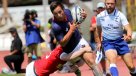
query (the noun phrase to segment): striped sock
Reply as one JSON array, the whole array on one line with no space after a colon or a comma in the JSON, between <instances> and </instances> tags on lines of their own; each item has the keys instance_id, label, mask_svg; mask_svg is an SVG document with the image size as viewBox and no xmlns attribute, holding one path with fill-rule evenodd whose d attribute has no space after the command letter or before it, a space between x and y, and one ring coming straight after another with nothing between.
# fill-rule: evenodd
<instances>
[{"instance_id":1,"label":"striped sock","mask_svg":"<svg viewBox=\"0 0 136 76\"><path fill-rule=\"evenodd\" d=\"M110 64L110 71L112 75L113 76L118 76L119 75L118 72L116 65L117 64Z\"/></svg>"}]
</instances>

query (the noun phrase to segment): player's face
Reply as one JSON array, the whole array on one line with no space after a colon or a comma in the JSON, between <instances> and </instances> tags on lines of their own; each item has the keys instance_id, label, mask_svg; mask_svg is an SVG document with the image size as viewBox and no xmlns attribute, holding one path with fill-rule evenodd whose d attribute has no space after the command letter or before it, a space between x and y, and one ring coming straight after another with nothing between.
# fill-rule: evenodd
<instances>
[{"instance_id":1,"label":"player's face","mask_svg":"<svg viewBox=\"0 0 136 76\"><path fill-rule=\"evenodd\" d=\"M13 38L14 37L16 36L16 33L14 32L10 32Z\"/></svg>"},{"instance_id":2,"label":"player's face","mask_svg":"<svg viewBox=\"0 0 136 76\"><path fill-rule=\"evenodd\" d=\"M100 8L97 8L97 12L98 14L106 9L102 7L98 7Z\"/></svg>"},{"instance_id":3,"label":"player's face","mask_svg":"<svg viewBox=\"0 0 136 76\"><path fill-rule=\"evenodd\" d=\"M106 10L109 12L107 13L112 13L114 11L115 7L115 0L105 0Z\"/></svg>"},{"instance_id":4,"label":"player's face","mask_svg":"<svg viewBox=\"0 0 136 76\"><path fill-rule=\"evenodd\" d=\"M56 20L57 19L59 21L63 21L65 18L64 10L59 6L58 6L54 9L53 14Z\"/></svg>"}]
</instances>

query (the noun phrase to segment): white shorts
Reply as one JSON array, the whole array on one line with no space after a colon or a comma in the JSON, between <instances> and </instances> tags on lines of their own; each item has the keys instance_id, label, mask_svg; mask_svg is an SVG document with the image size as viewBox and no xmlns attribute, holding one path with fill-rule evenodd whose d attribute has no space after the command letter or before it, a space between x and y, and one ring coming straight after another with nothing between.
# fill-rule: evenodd
<instances>
[{"instance_id":1,"label":"white shorts","mask_svg":"<svg viewBox=\"0 0 136 76\"><path fill-rule=\"evenodd\" d=\"M28 64L26 68L26 72L25 76L36 76L34 72L34 61L32 61L32 62Z\"/></svg>"},{"instance_id":2,"label":"white shorts","mask_svg":"<svg viewBox=\"0 0 136 76\"><path fill-rule=\"evenodd\" d=\"M80 41L72 52L78 51L84 46L89 46L88 42L83 38L82 37ZM63 60L63 58L68 54L64 52L60 55L60 59Z\"/></svg>"}]
</instances>

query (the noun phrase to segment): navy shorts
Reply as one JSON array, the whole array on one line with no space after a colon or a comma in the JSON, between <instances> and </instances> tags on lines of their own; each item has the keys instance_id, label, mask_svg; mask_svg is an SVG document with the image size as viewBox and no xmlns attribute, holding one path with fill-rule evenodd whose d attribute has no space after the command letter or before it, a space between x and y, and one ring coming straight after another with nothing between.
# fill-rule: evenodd
<instances>
[{"instance_id":1,"label":"navy shorts","mask_svg":"<svg viewBox=\"0 0 136 76\"><path fill-rule=\"evenodd\" d=\"M125 39L119 38L115 40L104 40L103 39L102 44L105 52L106 51L110 49L115 49L117 51L118 55L123 55L127 53L130 53L130 50L126 41L123 40Z\"/></svg>"}]
</instances>

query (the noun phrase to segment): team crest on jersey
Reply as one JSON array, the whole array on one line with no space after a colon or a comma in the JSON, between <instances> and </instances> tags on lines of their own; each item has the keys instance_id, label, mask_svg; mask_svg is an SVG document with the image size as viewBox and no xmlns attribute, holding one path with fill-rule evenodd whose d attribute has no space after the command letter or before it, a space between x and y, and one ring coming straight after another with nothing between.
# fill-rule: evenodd
<instances>
[{"instance_id":1,"label":"team crest on jersey","mask_svg":"<svg viewBox=\"0 0 136 76\"><path fill-rule=\"evenodd\" d=\"M114 21L117 22L119 22L119 17L115 17Z\"/></svg>"}]
</instances>

